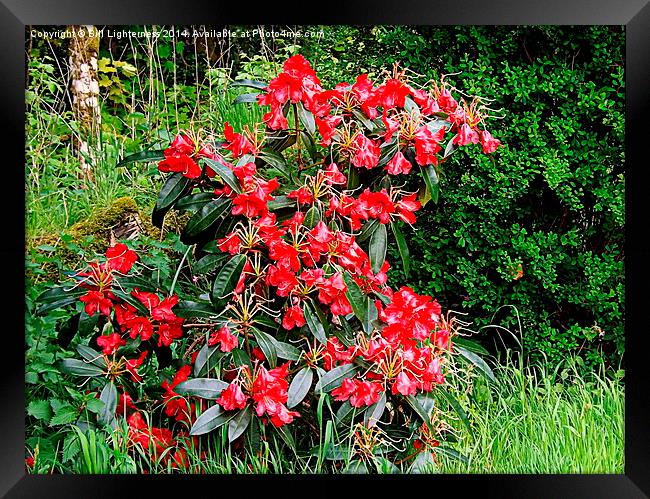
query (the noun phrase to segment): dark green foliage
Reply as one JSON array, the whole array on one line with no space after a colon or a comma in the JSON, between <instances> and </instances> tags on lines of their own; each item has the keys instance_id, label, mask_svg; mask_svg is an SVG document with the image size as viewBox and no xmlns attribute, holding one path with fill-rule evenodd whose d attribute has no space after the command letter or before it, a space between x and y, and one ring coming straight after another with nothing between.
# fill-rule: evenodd
<instances>
[{"instance_id":1,"label":"dark green foliage","mask_svg":"<svg viewBox=\"0 0 650 499\"><path fill-rule=\"evenodd\" d=\"M623 260L624 194L624 31L622 27L479 27L412 27L334 28L329 44L305 47L303 54L318 62L319 74L331 82L350 80L348 75L364 70L373 75L397 62L422 75L422 82L436 75L462 72L446 78L465 92L495 99L489 106L505 118L490 125L491 130L506 146L493 156L485 156L469 148L443 165L439 205L429 204L420 212L417 231L403 229L411 254L411 272L407 279L401 271L393 275L396 284L409 283L419 292L432 293L447 308L468 313L476 328L496 324L519 333L518 314L525 348L534 357L544 354L555 364L572 351L584 356L587 369L604 358L617 365L623 352L624 296ZM402 266L396 246L389 249L389 260L394 267ZM488 327L482 331L491 338L503 333ZM516 279L520 263L523 275Z\"/></svg>"}]
</instances>

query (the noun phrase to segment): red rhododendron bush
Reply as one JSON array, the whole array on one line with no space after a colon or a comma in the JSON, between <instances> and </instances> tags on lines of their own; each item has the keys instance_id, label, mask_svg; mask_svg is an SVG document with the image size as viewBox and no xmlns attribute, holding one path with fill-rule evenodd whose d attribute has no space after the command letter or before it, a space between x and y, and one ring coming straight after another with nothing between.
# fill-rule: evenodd
<instances>
[{"instance_id":1,"label":"red rhododendron bush","mask_svg":"<svg viewBox=\"0 0 650 499\"><path fill-rule=\"evenodd\" d=\"M282 73L268 83L236 81L259 92L239 96L240 105L259 105L266 111L258 127L236 130L228 123L214 136L202 130L180 131L164 152L145 152L126 161L156 160L164 179L151 220L159 227L170 209L191 213L180 237L189 250L174 266L178 269L171 289L162 289L153 269L142 266L139 254L120 241L84 269L71 273L72 280L41 295L41 313L81 301L84 307L77 320L80 357L63 360L62 369L85 380L86 389L95 391L104 405L94 424L127 428L129 447L138 459L186 471L212 447L229 448L235 458L257 453L272 440L286 455L331 460L331 469L374 470L379 461L414 466L448 448L436 401L455 399L446 387L451 355L484 366L453 328L436 299L416 293L408 287L391 288L387 283L391 265L386 258L389 237L394 237L406 273L410 258L402 230L417 223L417 214L429 200L437 201L442 164L458 147L476 147L490 155L500 144L485 128L485 110L479 99L460 99L441 81L425 89L414 87L398 68L379 82L364 75L326 90L308 61L298 54L285 61Z\"/></svg>"}]
</instances>

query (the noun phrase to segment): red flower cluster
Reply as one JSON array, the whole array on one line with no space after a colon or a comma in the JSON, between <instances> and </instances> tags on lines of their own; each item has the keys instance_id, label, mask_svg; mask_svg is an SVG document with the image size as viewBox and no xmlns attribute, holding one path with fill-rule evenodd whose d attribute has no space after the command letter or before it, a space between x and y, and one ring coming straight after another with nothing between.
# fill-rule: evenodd
<instances>
[{"instance_id":1,"label":"red flower cluster","mask_svg":"<svg viewBox=\"0 0 650 499\"><path fill-rule=\"evenodd\" d=\"M201 176L204 170L198 163L200 158L206 158L217 160L220 158L209 145L198 145L188 134L180 134L175 137L170 146L164 152L165 159L159 163L158 167L160 172L177 172L190 179L195 179ZM215 173L210 167L205 166L205 174L209 177L214 177Z\"/></svg>"},{"instance_id":2,"label":"red flower cluster","mask_svg":"<svg viewBox=\"0 0 650 499\"><path fill-rule=\"evenodd\" d=\"M170 346L174 340L183 336L182 326L184 319L177 317L171 310L178 302L178 297L175 295L161 299L157 294L141 291L136 288L130 293L147 309L148 314L144 316L138 313L138 309L126 302L121 303L115 307L115 317L117 322L122 328L133 339L139 336L144 341L151 339L155 334L158 338L158 346Z\"/></svg>"},{"instance_id":3,"label":"red flower cluster","mask_svg":"<svg viewBox=\"0 0 650 499\"><path fill-rule=\"evenodd\" d=\"M79 272L75 275L80 281L79 285L90 291L79 299L85 304L85 311L91 317L96 313L109 316L115 303L119 301L111 291L111 285L113 281L114 273L121 274L127 274L137 260L137 254L122 243L117 243L105 252L106 261L102 263L96 262L90 262L88 271Z\"/></svg>"},{"instance_id":4,"label":"red flower cluster","mask_svg":"<svg viewBox=\"0 0 650 499\"><path fill-rule=\"evenodd\" d=\"M269 371L260 364L252 374L248 367L244 367L239 378L231 383L222 392L216 402L226 410L244 409L250 400L255 404L255 413L260 417L266 415L274 426L278 427L292 422L294 418L300 416L298 412L289 410L286 406L289 384L287 380L289 363L286 363Z\"/></svg>"},{"instance_id":5,"label":"red flower cluster","mask_svg":"<svg viewBox=\"0 0 650 499\"><path fill-rule=\"evenodd\" d=\"M361 336L354 346L346 348L337 341L330 339L327 348L325 368L330 370L336 361L342 364L351 363L356 356L360 356L372 366L364 375L365 379L355 378L344 379L340 387L331 393L338 401L349 400L354 407L376 404L380 393L389 388L393 394L414 395L419 391L430 392L436 384L444 383L444 377L441 371L443 359L442 355L450 349L449 332L440 326L440 305L428 296L417 295L411 288L403 287L393 295L391 301L384 309L380 301L376 302L379 317L385 326L368 339Z\"/></svg>"},{"instance_id":6,"label":"red flower cluster","mask_svg":"<svg viewBox=\"0 0 650 499\"><path fill-rule=\"evenodd\" d=\"M192 365L185 365L178 370L171 382L163 381L161 385L164 391L162 399L165 406L164 412L167 416L172 417L177 421L182 422L189 422L193 405L188 403L185 399L179 396L174 389L178 384L187 380L192 370Z\"/></svg>"}]
</instances>

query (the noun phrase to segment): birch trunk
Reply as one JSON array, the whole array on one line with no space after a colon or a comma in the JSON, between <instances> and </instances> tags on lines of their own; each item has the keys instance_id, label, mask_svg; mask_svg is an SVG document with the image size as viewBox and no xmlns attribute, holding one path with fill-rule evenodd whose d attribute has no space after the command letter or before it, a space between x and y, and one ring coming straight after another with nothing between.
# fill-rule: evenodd
<instances>
[{"instance_id":1,"label":"birch trunk","mask_svg":"<svg viewBox=\"0 0 650 499\"><path fill-rule=\"evenodd\" d=\"M79 158L81 169L81 176L89 180L93 179L92 163L87 159L92 156L93 145L97 142L101 123L101 117L99 103L99 86L97 76L97 61L100 37L99 31L93 25L73 25L67 27L75 34L69 38L69 63L73 114L78 126L79 133L74 135L74 146Z\"/></svg>"}]
</instances>

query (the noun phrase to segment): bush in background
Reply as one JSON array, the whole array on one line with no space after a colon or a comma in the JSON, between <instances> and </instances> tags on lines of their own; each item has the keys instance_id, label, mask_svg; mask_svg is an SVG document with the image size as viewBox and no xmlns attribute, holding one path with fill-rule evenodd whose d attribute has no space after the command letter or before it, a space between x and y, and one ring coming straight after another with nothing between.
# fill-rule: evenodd
<instances>
[{"instance_id":1,"label":"bush in background","mask_svg":"<svg viewBox=\"0 0 650 499\"><path fill-rule=\"evenodd\" d=\"M306 48L307 55L319 59L325 79L342 80L351 70L374 72L397 61L428 79L442 73L463 72L446 78L452 85L461 78L469 94L479 89L507 119L493 127L505 145L497 161L468 150L445 165L441 200L436 210L429 210L419 230L409 235L413 266L408 282L418 291L432 294L448 307L468 313L478 329L495 323L517 332L521 329L525 349L535 359L543 352L551 363L561 362L570 351L583 357L588 369L604 360L618 365L623 354L624 294L623 262L624 254L624 28L605 26L580 27L342 27L329 31L330 41ZM486 328L490 335L498 334L496 328ZM399 272L394 277L404 282Z\"/></svg>"}]
</instances>

